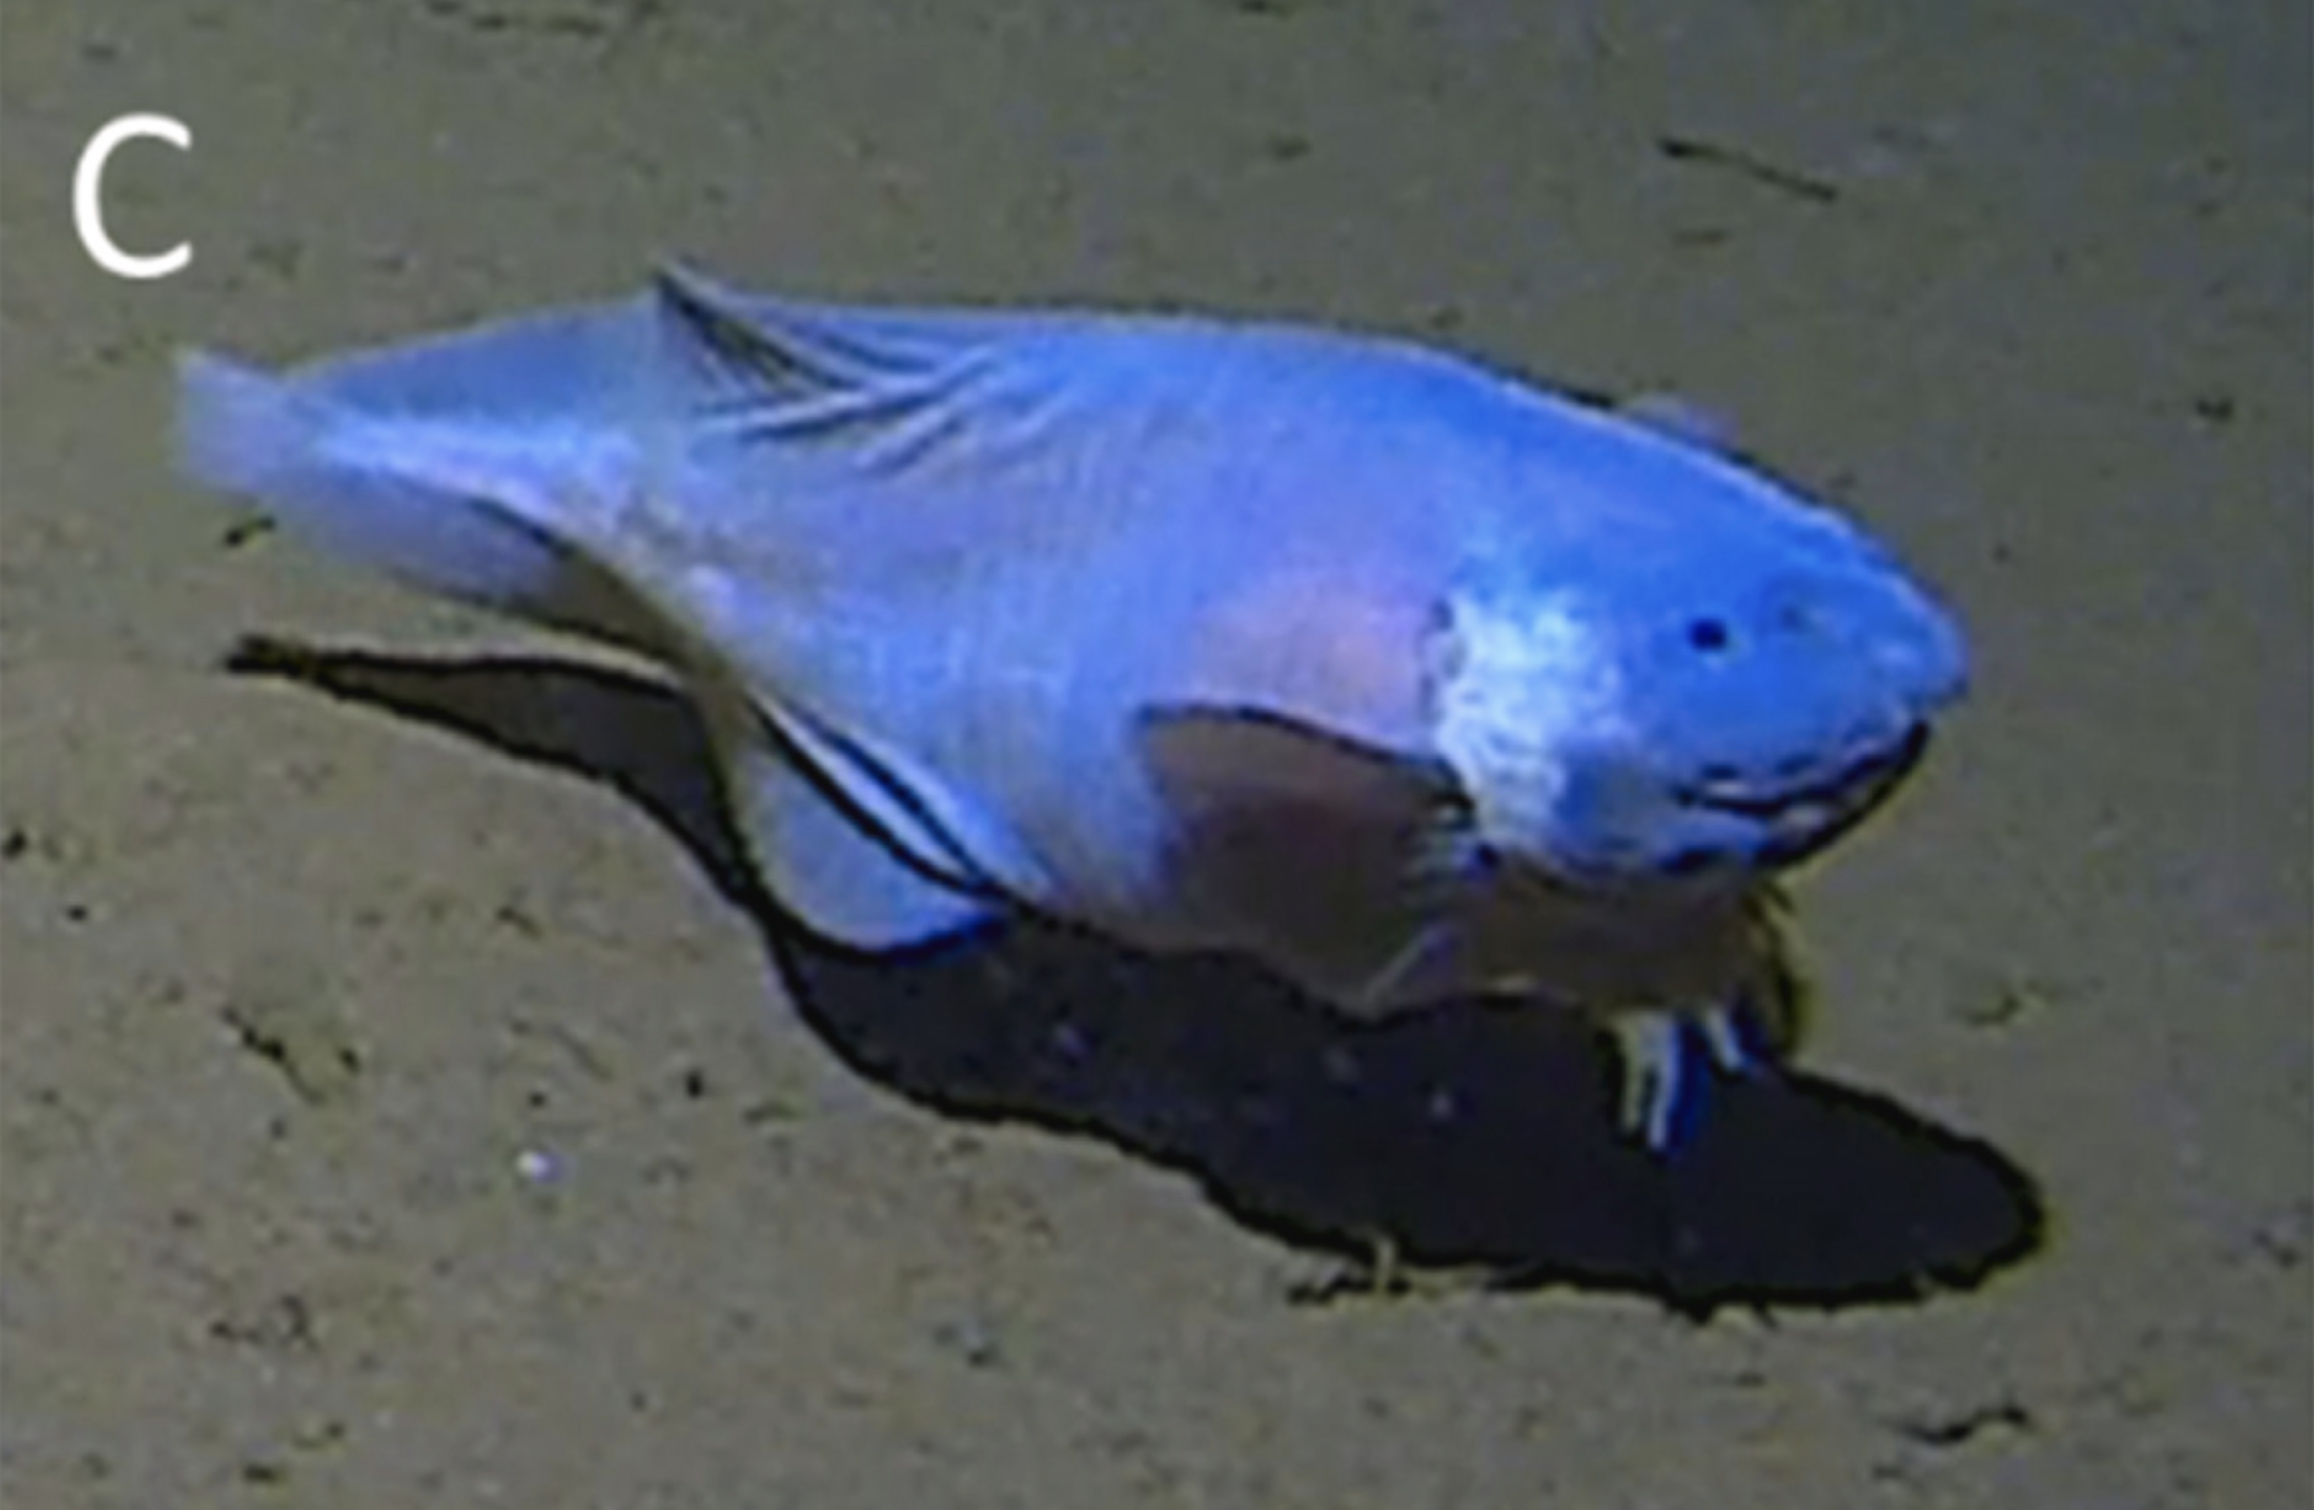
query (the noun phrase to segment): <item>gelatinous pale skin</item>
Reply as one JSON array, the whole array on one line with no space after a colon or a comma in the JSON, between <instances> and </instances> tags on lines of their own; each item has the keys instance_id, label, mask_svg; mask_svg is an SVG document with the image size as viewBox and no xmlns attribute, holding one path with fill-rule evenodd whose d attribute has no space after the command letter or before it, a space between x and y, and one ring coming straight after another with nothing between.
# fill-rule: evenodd
<instances>
[{"instance_id":1,"label":"gelatinous pale skin","mask_svg":"<svg viewBox=\"0 0 2314 1510\"><path fill-rule=\"evenodd\" d=\"M535 315L268 373L197 353L180 363L180 457L192 479L258 501L292 534L418 586L641 651L683 676L707 717L742 831L772 893L827 936L870 948L928 940L1015 908L1071 919L1150 949L1229 947L1253 954L1346 1012L1370 1016L1479 990L1510 991L1611 1019L1631 1059L1625 1116L1655 1145L1670 1138L1688 1022L1724 1061L1743 1057L1728 1019L1779 965L1761 903L1776 872L1840 835L1894 786L1965 679L1962 639L1946 612L1857 527L1659 415L1613 413L1421 346L1309 327L1101 313L851 308L742 294L669 268L638 298Z\"/></svg>"}]
</instances>

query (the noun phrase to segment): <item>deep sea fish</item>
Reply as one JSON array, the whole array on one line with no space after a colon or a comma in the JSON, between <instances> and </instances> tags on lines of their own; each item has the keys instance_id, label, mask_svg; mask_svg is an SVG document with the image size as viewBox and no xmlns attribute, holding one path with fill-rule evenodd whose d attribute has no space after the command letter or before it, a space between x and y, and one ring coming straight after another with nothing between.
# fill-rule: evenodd
<instances>
[{"instance_id":1,"label":"deep sea fish","mask_svg":"<svg viewBox=\"0 0 2314 1510\"><path fill-rule=\"evenodd\" d=\"M771 893L816 932L870 950L930 941L1020 911L1075 922L1145 949L1247 953L1346 1014L1369 1018L1459 996L1508 995L1592 1014L1622 1041L1626 1122L1652 1147L1674 1141L1683 1067L1698 1043L1734 1067L1751 1061L1740 1022L1782 967L1766 905L1778 874L1850 829L1897 785L1966 679L1963 638L1945 609L1857 526L1719 448L1667 409L1616 412L1415 344L1298 325L1097 312L847 307L740 293L670 266L639 297L493 323L268 374L201 352L179 360L179 461L192 480L257 502L292 535L422 588L637 651L680 678L704 714L741 831Z\"/></svg>"}]
</instances>

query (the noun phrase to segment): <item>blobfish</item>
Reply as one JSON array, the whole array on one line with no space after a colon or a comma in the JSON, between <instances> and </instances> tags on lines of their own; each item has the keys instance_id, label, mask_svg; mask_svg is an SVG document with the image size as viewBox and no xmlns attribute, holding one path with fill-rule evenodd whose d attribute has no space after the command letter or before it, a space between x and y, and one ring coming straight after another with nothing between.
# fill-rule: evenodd
<instances>
[{"instance_id":1,"label":"blobfish","mask_svg":"<svg viewBox=\"0 0 2314 1510\"><path fill-rule=\"evenodd\" d=\"M193 482L256 503L290 535L411 585L640 654L682 684L701 713L739 831L771 897L822 938L872 951L922 944L1023 914L1074 924L1144 951L1224 950L1252 958L1341 1013L1365 1020L1479 994L1581 1012L1609 1028L1624 1053L1623 1120L1651 1148L1673 1142L1691 1053L1751 1065L1741 1021L1782 966L1768 909L1779 875L1849 830L1896 788L1967 681L1965 640L1950 610L1860 525L1660 409L1619 409L1420 342L1305 323L1105 309L859 306L752 294L667 264L637 297L550 309L269 372L198 350L178 358L178 460Z\"/></svg>"}]
</instances>

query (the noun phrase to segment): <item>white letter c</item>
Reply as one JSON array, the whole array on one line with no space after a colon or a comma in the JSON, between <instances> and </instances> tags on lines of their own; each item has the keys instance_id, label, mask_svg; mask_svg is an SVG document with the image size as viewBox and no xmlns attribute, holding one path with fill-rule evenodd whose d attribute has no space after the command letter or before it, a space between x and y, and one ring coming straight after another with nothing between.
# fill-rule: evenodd
<instances>
[{"instance_id":1,"label":"white letter c","mask_svg":"<svg viewBox=\"0 0 2314 1510\"><path fill-rule=\"evenodd\" d=\"M122 250L109 236L104 225L101 203L102 176L112 152L130 138L140 136L157 138L183 151L191 147L190 129L174 118L153 114L137 114L118 117L98 131L80 157L72 184L74 226L91 258L108 272L130 279L156 279L176 273L190 262L193 249L184 241L164 253L142 258Z\"/></svg>"}]
</instances>

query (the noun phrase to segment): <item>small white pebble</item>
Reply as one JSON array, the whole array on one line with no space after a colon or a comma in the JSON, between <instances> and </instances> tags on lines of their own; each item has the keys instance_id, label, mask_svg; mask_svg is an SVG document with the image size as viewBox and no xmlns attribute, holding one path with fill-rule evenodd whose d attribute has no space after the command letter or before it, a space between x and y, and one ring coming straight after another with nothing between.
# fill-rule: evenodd
<instances>
[{"instance_id":1,"label":"small white pebble","mask_svg":"<svg viewBox=\"0 0 2314 1510\"><path fill-rule=\"evenodd\" d=\"M553 1179L560 1171L559 1163L550 1153L535 1149L524 1149L515 1158L515 1168L518 1175L525 1180L534 1183L540 1183Z\"/></svg>"}]
</instances>

